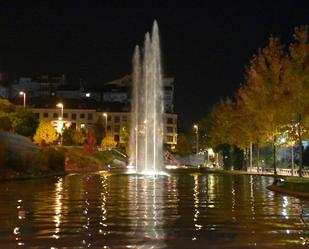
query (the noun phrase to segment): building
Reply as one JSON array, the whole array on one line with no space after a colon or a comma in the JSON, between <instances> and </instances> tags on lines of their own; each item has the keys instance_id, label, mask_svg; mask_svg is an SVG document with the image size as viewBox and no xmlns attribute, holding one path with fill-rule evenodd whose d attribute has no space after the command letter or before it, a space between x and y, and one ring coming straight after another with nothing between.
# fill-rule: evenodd
<instances>
[{"instance_id":1,"label":"building","mask_svg":"<svg viewBox=\"0 0 309 249\"><path fill-rule=\"evenodd\" d=\"M132 77L131 75L127 75L121 78L104 84L103 95L103 101L110 102L130 103L131 93L130 95L132 83ZM170 78L165 78L163 79L165 111L171 113L175 112L174 111L174 78L168 77Z\"/></svg>"},{"instance_id":2,"label":"building","mask_svg":"<svg viewBox=\"0 0 309 249\"><path fill-rule=\"evenodd\" d=\"M9 97L9 88L8 88L4 86L0 85L0 98L3 98L8 99Z\"/></svg>"},{"instance_id":3,"label":"building","mask_svg":"<svg viewBox=\"0 0 309 249\"><path fill-rule=\"evenodd\" d=\"M20 90L26 92L28 98L43 97L54 97L56 96L56 92L59 87L67 84L67 83L65 75L49 74L45 74L43 75L39 75L28 77L20 77L17 82L17 83L11 85L11 97L12 99L16 98L19 94Z\"/></svg>"},{"instance_id":4,"label":"building","mask_svg":"<svg viewBox=\"0 0 309 249\"><path fill-rule=\"evenodd\" d=\"M64 109L63 113L63 117L61 119L61 110L58 108L33 108L33 112L37 115L40 120L46 120L52 123L59 132L63 126L68 127L72 127L76 129L85 129L92 128L95 122L97 122L100 116L105 117L107 121L104 119L100 119L105 123L107 134L113 136L116 142L120 142L120 132L123 127L130 123L130 112L100 112L93 109ZM164 142L168 147L174 148L177 143L177 114L165 114L164 120L165 122Z\"/></svg>"},{"instance_id":5,"label":"building","mask_svg":"<svg viewBox=\"0 0 309 249\"><path fill-rule=\"evenodd\" d=\"M37 104L32 103L33 111L40 120L46 120L52 123L59 133L63 126L68 127L72 127L76 129L87 129L92 128L94 124L100 120L106 128L107 135L113 136L116 142L122 142L120 134L123 128L130 124L130 115L129 109L125 106L123 104L121 109L116 105L112 105L109 103L101 104L91 100L78 101L70 99L70 100L67 99L62 101L63 109L57 107L57 101L53 101L42 105L37 100ZM164 143L169 147L174 148L177 143L177 115L166 113L164 117L165 128L164 133Z\"/></svg>"}]
</instances>

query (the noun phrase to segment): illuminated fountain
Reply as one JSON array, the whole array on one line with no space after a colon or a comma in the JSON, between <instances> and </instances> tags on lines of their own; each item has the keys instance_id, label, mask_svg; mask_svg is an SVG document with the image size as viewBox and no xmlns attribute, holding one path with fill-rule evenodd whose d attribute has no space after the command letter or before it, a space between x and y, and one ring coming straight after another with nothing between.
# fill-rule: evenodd
<instances>
[{"instance_id":1,"label":"illuminated fountain","mask_svg":"<svg viewBox=\"0 0 309 249\"><path fill-rule=\"evenodd\" d=\"M157 23L155 20L151 36L148 32L145 36L145 42L142 54L138 46L135 47L133 59L133 83L132 90L131 113L130 152L130 159L131 163L135 168L135 172L146 174L159 174L163 168L163 113L164 109L162 77L159 32Z\"/></svg>"}]
</instances>

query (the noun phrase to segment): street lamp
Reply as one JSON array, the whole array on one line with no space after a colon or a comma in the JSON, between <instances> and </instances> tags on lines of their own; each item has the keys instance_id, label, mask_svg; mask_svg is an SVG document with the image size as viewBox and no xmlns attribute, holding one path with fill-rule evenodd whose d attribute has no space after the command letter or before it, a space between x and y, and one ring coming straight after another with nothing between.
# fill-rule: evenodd
<instances>
[{"instance_id":1,"label":"street lamp","mask_svg":"<svg viewBox=\"0 0 309 249\"><path fill-rule=\"evenodd\" d=\"M23 106L25 109L26 105L26 93L23 91L22 91L18 94L23 95Z\"/></svg>"},{"instance_id":2,"label":"street lamp","mask_svg":"<svg viewBox=\"0 0 309 249\"><path fill-rule=\"evenodd\" d=\"M193 127L196 133L196 153L200 152L199 151L199 140L198 129L198 125L196 124L194 124Z\"/></svg>"},{"instance_id":3,"label":"street lamp","mask_svg":"<svg viewBox=\"0 0 309 249\"><path fill-rule=\"evenodd\" d=\"M63 117L63 109L64 107L62 103L58 103L56 106L59 108L61 108L61 117L60 115L62 121Z\"/></svg>"},{"instance_id":4,"label":"street lamp","mask_svg":"<svg viewBox=\"0 0 309 249\"><path fill-rule=\"evenodd\" d=\"M105 137L107 134L107 113L103 113L103 115L105 118Z\"/></svg>"},{"instance_id":5,"label":"street lamp","mask_svg":"<svg viewBox=\"0 0 309 249\"><path fill-rule=\"evenodd\" d=\"M62 134L63 124L63 120L62 122L63 118L63 109L64 107L62 103L58 103L56 106L59 108L61 108L61 116L59 118L59 122L58 120L59 129L58 127L59 131L58 131L60 134L60 143L62 146L62 141L63 139Z\"/></svg>"}]
</instances>

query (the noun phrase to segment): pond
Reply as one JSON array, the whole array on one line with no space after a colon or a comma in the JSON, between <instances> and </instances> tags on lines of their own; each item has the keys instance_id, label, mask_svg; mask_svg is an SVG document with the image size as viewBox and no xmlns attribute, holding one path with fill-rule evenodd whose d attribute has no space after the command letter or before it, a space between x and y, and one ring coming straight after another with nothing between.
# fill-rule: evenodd
<instances>
[{"instance_id":1,"label":"pond","mask_svg":"<svg viewBox=\"0 0 309 249\"><path fill-rule=\"evenodd\" d=\"M208 174L195 173L189 174L172 174L155 177L151 176L97 173L99 174L76 174L46 179L0 182L0 248L161 248L300 248L308 247L309 229L309 201L274 193L265 188L273 182L273 177L240 175Z\"/></svg>"}]
</instances>

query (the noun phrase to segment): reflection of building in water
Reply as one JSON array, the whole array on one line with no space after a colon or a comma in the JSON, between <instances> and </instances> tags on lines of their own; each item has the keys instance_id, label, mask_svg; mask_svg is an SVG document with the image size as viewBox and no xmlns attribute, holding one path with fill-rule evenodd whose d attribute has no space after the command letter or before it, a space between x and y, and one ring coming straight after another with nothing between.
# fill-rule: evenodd
<instances>
[{"instance_id":1,"label":"reflection of building in water","mask_svg":"<svg viewBox=\"0 0 309 249\"><path fill-rule=\"evenodd\" d=\"M60 238L59 234L60 232L60 228L62 217L62 208L63 190L63 178L59 178L57 182L55 184L55 189L54 194L55 192L55 199L54 197L55 202L54 207L54 214L53 219L55 224L55 228L53 236L55 239L59 239Z\"/></svg>"},{"instance_id":2,"label":"reflection of building in water","mask_svg":"<svg viewBox=\"0 0 309 249\"><path fill-rule=\"evenodd\" d=\"M150 176L140 176L136 175L130 177L128 184L128 194L134 198L134 201L129 201L129 210L136 215L136 219L132 220L132 227L136 227L134 231L132 231L131 236L135 238L141 240L141 245L138 246L138 248L160 248L164 246L164 242L165 235L164 231L162 227L164 222L164 214L162 209L157 206L162 204L163 199L162 192L164 188L162 179L160 177Z\"/></svg>"},{"instance_id":3,"label":"reflection of building in water","mask_svg":"<svg viewBox=\"0 0 309 249\"><path fill-rule=\"evenodd\" d=\"M108 176L104 175L100 177L102 187L100 196L101 206L101 218L99 232L101 235L102 233L104 237L105 236L108 234L107 228L108 226L106 222L107 218L107 213L106 206L108 191L107 187L108 185L107 181L107 177Z\"/></svg>"}]
</instances>

